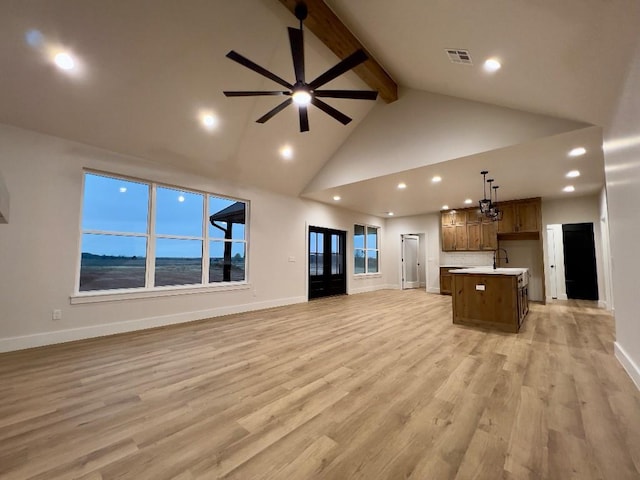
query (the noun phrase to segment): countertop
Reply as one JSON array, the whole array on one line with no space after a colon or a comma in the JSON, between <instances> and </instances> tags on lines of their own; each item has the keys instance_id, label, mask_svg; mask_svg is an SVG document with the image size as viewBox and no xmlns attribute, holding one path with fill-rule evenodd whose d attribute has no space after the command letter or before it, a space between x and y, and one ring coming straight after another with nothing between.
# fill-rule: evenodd
<instances>
[{"instance_id":1,"label":"countertop","mask_svg":"<svg viewBox=\"0 0 640 480\"><path fill-rule=\"evenodd\" d=\"M516 276L528 272L528 268L498 268L494 269L490 267L475 267L463 268L454 270L450 270L449 273L460 274L481 274L504 275L511 275Z\"/></svg>"}]
</instances>

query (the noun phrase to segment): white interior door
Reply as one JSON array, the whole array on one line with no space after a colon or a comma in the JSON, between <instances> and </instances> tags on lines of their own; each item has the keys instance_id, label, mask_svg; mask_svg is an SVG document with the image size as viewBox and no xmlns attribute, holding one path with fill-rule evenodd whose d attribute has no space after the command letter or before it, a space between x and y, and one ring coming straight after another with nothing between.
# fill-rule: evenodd
<instances>
[{"instance_id":1,"label":"white interior door","mask_svg":"<svg viewBox=\"0 0 640 480\"><path fill-rule=\"evenodd\" d=\"M402 235L402 288L405 289L419 288L420 284L420 271L419 248L419 237L416 235Z\"/></svg>"},{"instance_id":2,"label":"white interior door","mask_svg":"<svg viewBox=\"0 0 640 480\"><path fill-rule=\"evenodd\" d=\"M547 247L549 266L549 295L554 299L558 298L558 278L557 272L558 268L555 249L556 242L554 229L548 227L547 232Z\"/></svg>"}]
</instances>

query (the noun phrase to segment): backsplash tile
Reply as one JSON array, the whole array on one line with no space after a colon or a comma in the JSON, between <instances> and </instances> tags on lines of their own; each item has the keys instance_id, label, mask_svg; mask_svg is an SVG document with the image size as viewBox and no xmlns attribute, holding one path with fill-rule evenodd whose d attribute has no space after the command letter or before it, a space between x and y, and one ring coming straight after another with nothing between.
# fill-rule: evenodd
<instances>
[{"instance_id":1,"label":"backsplash tile","mask_svg":"<svg viewBox=\"0 0 640 480\"><path fill-rule=\"evenodd\" d=\"M491 266L493 263L493 251L489 252L441 252L440 257L440 265L447 266L445 265L460 266Z\"/></svg>"}]
</instances>

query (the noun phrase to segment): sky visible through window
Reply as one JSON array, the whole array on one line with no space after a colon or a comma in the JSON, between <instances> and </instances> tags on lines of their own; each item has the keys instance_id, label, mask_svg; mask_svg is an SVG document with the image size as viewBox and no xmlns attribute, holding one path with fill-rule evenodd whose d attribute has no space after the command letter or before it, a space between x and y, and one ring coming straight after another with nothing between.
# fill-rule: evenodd
<instances>
[{"instance_id":1,"label":"sky visible through window","mask_svg":"<svg viewBox=\"0 0 640 480\"><path fill-rule=\"evenodd\" d=\"M84 233L82 243L82 251L90 254L111 256L142 257L146 256L146 238L134 234L146 234L147 230L151 189L150 185L127 180L92 174L86 174L85 179L85 188L82 217L82 229ZM156 190L156 236L166 236L203 237L203 223L204 194L158 186ZM225 239L224 231L209 224L208 217L234 204L235 200L221 198L209 195L209 212L206 216L209 230L211 256L222 256L222 242L216 241ZM162 248L156 253L165 258L201 257L202 252L201 242L189 240L162 241ZM245 240L245 224L233 224L232 240ZM238 245L234 241L233 252L244 255L244 245ZM108 232L112 234L88 234L87 231L97 231ZM216 222L224 228L228 227L225 222ZM123 234L115 238L113 234Z\"/></svg>"}]
</instances>

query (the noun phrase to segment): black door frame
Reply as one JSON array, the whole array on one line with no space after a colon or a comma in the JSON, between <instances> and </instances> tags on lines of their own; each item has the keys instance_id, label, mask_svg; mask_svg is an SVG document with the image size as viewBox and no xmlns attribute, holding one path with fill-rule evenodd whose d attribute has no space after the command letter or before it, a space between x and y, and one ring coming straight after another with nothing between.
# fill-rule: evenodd
<instances>
[{"instance_id":1,"label":"black door frame","mask_svg":"<svg viewBox=\"0 0 640 480\"><path fill-rule=\"evenodd\" d=\"M307 236L308 300L322 297L346 294L346 243L347 231L315 226L309 226ZM332 241L337 235L337 253L333 250ZM320 243L318 238L322 238L322 253L315 245Z\"/></svg>"}]
</instances>

